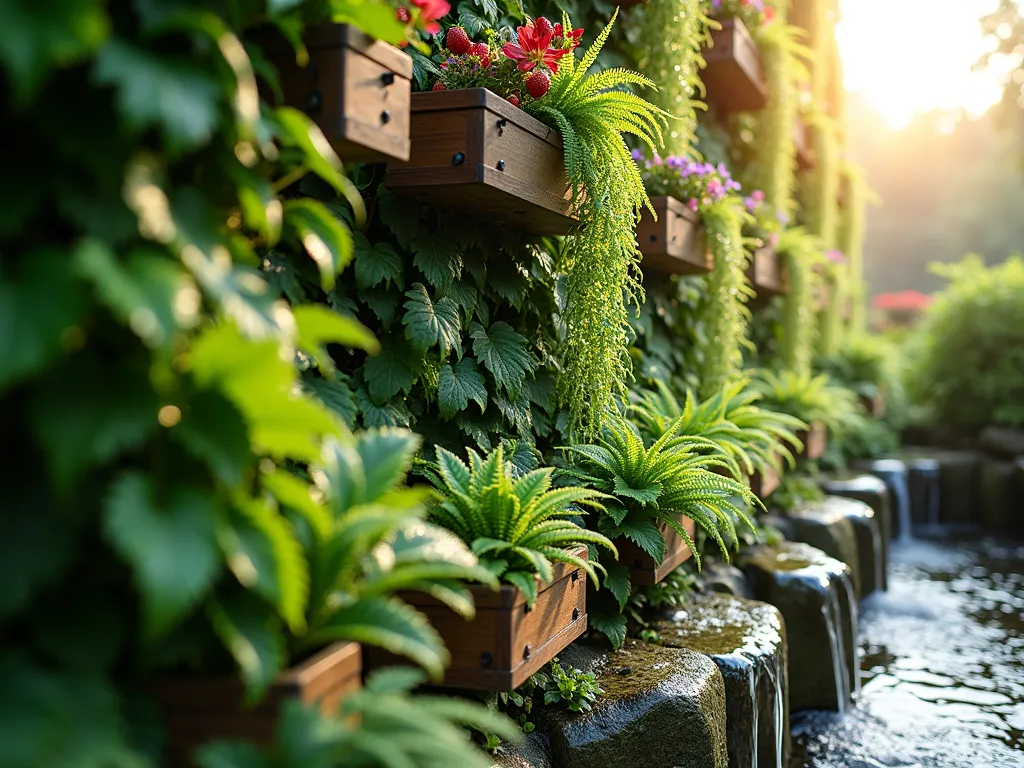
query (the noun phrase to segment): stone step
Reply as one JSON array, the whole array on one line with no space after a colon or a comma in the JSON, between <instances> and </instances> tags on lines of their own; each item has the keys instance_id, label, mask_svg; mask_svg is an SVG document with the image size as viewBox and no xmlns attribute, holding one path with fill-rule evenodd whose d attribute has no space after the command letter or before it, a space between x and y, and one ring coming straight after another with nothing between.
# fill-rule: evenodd
<instances>
[{"instance_id":1,"label":"stone step","mask_svg":"<svg viewBox=\"0 0 1024 768\"><path fill-rule=\"evenodd\" d=\"M726 741L726 704L724 680L717 665L707 656L689 650L651 645L629 638L620 650L604 654L577 644L561 654L562 661L594 673L603 692L589 713L578 714L566 711L542 712L543 726L550 739L554 767L561 768L727 768L728 760Z\"/></svg>"},{"instance_id":2,"label":"stone step","mask_svg":"<svg viewBox=\"0 0 1024 768\"><path fill-rule=\"evenodd\" d=\"M724 594L697 594L693 601L653 626L666 647L685 648L707 655L715 662L724 679L727 711L727 742L730 768L748 768L753 765L773 767L788 764L790 748L787 653L785 630L781 613L773 605Z\"/></svg>"},{"instance_id":3,"label":"stone step","mask_svg":"<svg viewBox=\"0 0 1024 768\"><path fill-rule=\"evenodd\" d=\"M857 609L850 567L844 563L805 543L783 542L773 546L763 545L752 548L744 553L741 562L750 579L756 599L776 606L784 617L789 649L789 682L790 706L792 710L812 709L847 710L852 693L859 691L859 658L856 633Z\"/></svg>"},{"instance_id":4,"label":"stone step","mask_svg":"<svg viewBox=\"0 0 1024 768\"><path fill-rule=\"evenodd\" d=\"M866 506L857 501L836 497L826 497L823 501L810 503L789 511L781 519L780 528L788 540L809 544L829 556L849 566L855 594L859 600L861 592L862 575L857 532L854 522L851 518L851 509L861 510Z\"/></svg>"},{"instance_id":5,"label":"stone step","mask_svg":"<svg viewBox=\"0 0 1024 768\"><path fill-rule=\"evenodd\" d=\"M886 590L888 586L888 565L890 561L890 549L893 526L892 518L893 506L889 491L884 481L873 475L864 474L841 478L831 478L822 482L822 488L827 495L857 500L866 504L873 510L876 523L880 535L881 567L871 572L879 574L875 579L874 590L866 588L866 593L876 590Z\"/></svg>"}]
</instances>

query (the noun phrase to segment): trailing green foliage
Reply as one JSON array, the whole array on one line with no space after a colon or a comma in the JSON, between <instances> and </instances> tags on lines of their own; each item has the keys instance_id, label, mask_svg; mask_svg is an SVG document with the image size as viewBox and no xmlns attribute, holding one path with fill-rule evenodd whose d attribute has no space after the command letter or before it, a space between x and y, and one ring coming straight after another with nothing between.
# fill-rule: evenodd
<instances>
[{"instance_id":1,"label":"trailing green foliage","mask_svg":"<svg viewBox=\"0 0 1024 768\"><path fill-rule=\"evenodd\" d=\"M813 266L821 252L821 241L801 227L784 230L781 234L777 249L784 262L789 284L789 293L783 298L782 321L779 336L780 362L785 369L803 375L810 373L817 329L816 318L812 305L813 291Z\"/></svg>"},{"instance_id":2,"label":"trailing green foliage","mask_svg":"<svg viewBox=\"0 0 1024 768\"><path fill-rule=\"evenodd\" d=\"M681 420L678 432L681 436L700 437L711 441L730 458L729 467L737 481L769 466L779 468L782 461L794 465L792 449L799 450L802 446L795 433L808 425L794 417L758 406L759 394L749 387L749 381L744 379L726 386L721 392L699 403L691 391L687 393L685 404L681 405L668 387L660 383L657 391L643 392L633 410L641 429L649 436L663 434L676 420Z\"/></svg>"},{"instance_id":3,"label":"trailing green foliage","mask_svg":"<svg viewBox=\"0 0 1024 768\"><path fill-rule=\"evenodd\" d=\"M849 327L852 334L864 334L866 330L866 294L865 290L863 256L866 226L866 210L870 196L862 169L848 161L844 163L842 182L846 192L844 205L841 212L838 245L849 261L848 274L848 292L851 304Z\"/></svg>"},{"instance_id":4,"label":"trailing green foliage","mask_svg":"<svg viewBox=\"0 0 1024 768\"><path fill-rule=\"evenodd\" d=\"M704 94L699 72L705 65L701 49L709 37L709 21L705 13L702 0L651 0L639 6L635 17L638 30L638 63L640 68L659 88L650 100L665 112L679 118L671 123L665 133L664 152L668 155L686 156L693 153L694 132L697 125L697 110L704 107L700 100Z\"/></svg>"},{"instance_id":5,"label":"trailing green foliage","mask_svg":"<svg viewBox=\"0 0 1024 768\"><path fill-rule=\"evenodd\" d=\"M563 140L565 163L579 225L567 236L556 267L567 276L563 316L567 333L561 348L563 368L558 383L559 396L569 409L572 429L585 436L599 432L605 413L623 396L632 373L628 352L630 304L638 307L643 298L638 269L640 257L633 228L643 207L651 207L638 170L622 135L633 134L653 151L662 143L662 131L669 115L623 87L628 86L655 86L647 77L618 68L588 74L611 30L618 12L578 63L571 55L563 58L545 99L533 105L534 114L558 128ZM573 28L566 15L562 28Z\"/></svg>"},{"instance_id":6,"label":"trailing green foliage","mask_svg":"<svg viewBox=\"0 0 1024 768\"><path fill-rule=\"evenodd\" d=\"M369 768L403 766L422 768L449 768L454 765L467 768L489 768L494 760L472 745L463 726L499 736L515 743L521 739L521 732L510 720L481 706L455 698L432 696L409 697L408 692L424 680L421 673L411 669L389 669L376 672L369 677L363 690L346 697L342 702L336 717L323 718L315 706L293 701L284 702L271 747L261 748L246 742L217 742L200 750L198 764L202 768L267 768L271 766L343 766L347 768Z\"/></svg>"},{"instance_id":7,"label":"trailing green foliage","mask_svg":"<svg viewBox=\"0 0 1024 768\"><path fill-rule=\"evenodd\" d=\"M437 449L437 463L427 466L427 475L443 497L431 510L431 518L452 532L468 545L494 575L519 588L532 606L538 594L537 579L549 584L553 578L552 562L566 563L586 571L597 586L600 564L590 562L571 551L584 544L599 545L615 555L615 546L601 534L580 527L567 517L583 514L585 507L601 511L604 495L594 490L580 487L550 487L554 468L537 469L517 477L514 468L505 461L502 446L483 458L469 448L469 466L455 455L441 448Z\"/></svg>"},{"instance_id":8,"label":"trailing green foliage","mask_svg":"<svg viewBox=\"0 0 1024 768\"><path fill-rule=\"evenodd\" d=\"M928 421L938 426L965 431L977 430L990 423L1017 426L1024 426L1024 258L1014 255L998 266L987 267L980 257L972 255L957 264L932 266L934 271L949 281L949 286L939 293L915 336L917 352L910 378L911 401L926 408Z\"/></svg>"}]
</instances>

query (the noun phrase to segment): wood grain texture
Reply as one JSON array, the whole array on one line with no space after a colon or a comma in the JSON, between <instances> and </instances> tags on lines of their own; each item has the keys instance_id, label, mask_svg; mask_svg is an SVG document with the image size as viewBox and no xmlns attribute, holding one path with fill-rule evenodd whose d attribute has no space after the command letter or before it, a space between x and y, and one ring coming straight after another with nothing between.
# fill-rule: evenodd
<instances>
[{"instance_id":1,"label":"wood grain texture","mask_svg":"<svg viewBox=\"0 0 1024 768\"><path fill-rule=\"evenodd\" d=\"M797 437L802 441L804 446L800 456L802 458L814 460L820 459L827 447L828 437L828 430L826 425L821 422L812 422L809 429L797 432Z\"/></svg>"},{"instance_id":2,"label":"wood grain texture","mask_svg":"<svg viewBox=\"0 0 1024 768\"><path fill-rule=\"evenodd\" d=\"M789 290L789 281L787 271L781 258L771 246L765 246L755 251L747 270L747 277L751 286L760 298L769 298L775 296L788 294Z\"/></svg>"},{"instance_id":3,"label":"wood grain texture","mask_svg":"<svg viewBox=\"0 0 1024 768\"><path fill-rule=\"evenodd\" d=\"M700 226L699 216L679 200L666 196L652 198L651 202L657 216L656 221L647 210L642 213L636 229L638 244L643 255L642 266L643 271L672 275L706 274L713 269L713 256L707 247L705 234Z\"/></svg>"},{"instance_id":4,"label":"wood grain texture","mask_svg":"<svg viewBox=\"0 0 1024 768\"><path fill-rule=\"evenodd\" d=\"M712 32L712 46L702 51L708 66L700 73L707 90L707 100L720 114L763 109L766 103L766 88L764 83L763 68L760 52L750 33L741 20L733 18L721 21L722 28Z\"/></svg>"},{"instance_id":5,"label":"wood grain texture","mask_svg":"<svg viewBox=\"0 0 1024 768\"><path fill-rule=\"evenodd\" d=\"M329 24L308 28L304 39L309 52L308 66L299 66L290 47L281 48L279 35L275 38L267 34L261 40L270 60L279 70L279 80L285 104L303 111L315 121L340 157L345 161L373 162L391 158L408 159L410 150L411 59L397 48L370 38L347 25Z\"/></svg>"},{"instance_id":6,"label":"wood grain texture","mask_svg":"<svg viewBox=\"0 0 1024 768\"><path fill-rule=\"evenodd\" d=\"M692 552L680 535L666 524L662 523L658 526L666 541L667 548L665 557L659 566L654 559L633 542L623 537L616 539L615 544L619 554L619 561L630 569L630 577L633 583L642 586L650 586L661 582L680 565L692 556ZM692 538L695 534L696 526L693 520L679 516L683 526Z\"/></svg>"},{"instance_id":7,"label":"wood grain texture","mask_svg":"<svg viewBox=\"0 0 1024 768\"><path fill-rule=\"evenodd\" d=\"M557 563L553 582L541 588L534 606L528 606L524 595L516 588L506 585L496 592L480 586L470 587L476 607L476 617L468 622L435 599L421 593L402 594L402 598L425 614L442 638L451 655L451 665L446 671L442 686L493 691L509 691L522 684L572 642L586 631L586 574L572 566ZM368 665L373 668L395 663L396 658L375 649L370 651ZM588 550L584 546L573 553L586 559Z\"/></svg>"},{"instance_id":8,"label":"wood grain texture","mask_svg":"<svg viewBox=\"0 0 1024 768\"><path fill-rule=\"evenodd\" d=\"M396 192L409 195L437 208L466 213L480 219L507 223L519 229L539 234L566 234L576 222L570 215L570 196L560 134L484 88L414 94L412 98L411 131L412 142L409 160L389 162L384 183Z\"/></svg>"},{"instance_id":9,"label":"wood grain texture","mask_svg":"<svg viewBox=\"0 0 1024 768\"><path fill-rule=\"evenodd\" d=\"M238 678L166 678L153 683L152 692L162 711L167 729L166 763L173 768L191 766L190 754L200 745L216 738L242 738L265 744L271 741L279 710L285 700L295 698L305 703L318 703L324 713L336 711L343 697L361 688L362 655L360 645L353 643L335 643L304 662L280 674L260 703L250 709L243 707L244 687Z\"/></svg>"}]
</instances>

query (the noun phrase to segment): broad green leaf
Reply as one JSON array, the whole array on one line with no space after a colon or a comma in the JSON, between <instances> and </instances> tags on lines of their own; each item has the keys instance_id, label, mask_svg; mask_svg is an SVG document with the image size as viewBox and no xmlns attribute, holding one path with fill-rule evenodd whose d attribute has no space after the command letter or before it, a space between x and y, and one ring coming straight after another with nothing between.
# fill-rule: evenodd
<instances>
[{"instance_id":1,"label":"broad green leaf","mask_svg":"<svg viewBox=\"0 0 1024 768\"><path fill-rule=\"evenodd\" d=\"M478 323L471 324L470 330L473 340L473 349L476 359L490 371L498 385L514 396L518 395L522 387L526 374L535 370L537 362L527 348L526 339L518 333L508 324L502 321L493 324L488 330Z\"/></svg>"},{"instance_id":2,"label":"broad green leaf","mask_svg":"<svg viewBox=\"0 0 1024 768\"><path fill-rule=\"evenodd\" d=\"M276 469L263 477L263 485L281 504L294 510L302 515L321 538L329 537L332 522L329 512L320 502L314 499L312 494L313 488L308 482L282 469Z\"/></svg>"},{"instance_id":3,"label":"broad green leaf","mask_svg":"<svg viewBox=\"0 0 1024 768\"><path fill-rule=\"evenodd\" d=\"M420 228L420 220L422 216L423 206L414 199L398 195L382 186L378 190L378 208L381 220L392 231L400 246L404 249L409 249Z\"/></svg>"},{"instance_id":4,"label":"broad green leaf","mask_svg":"<svg viewBox=\"0 0 1024 768\"><path fill-rule=\"evenodd\" d=\"M72 270L68 270L68 256L59 250L32 250L0 270L0 392L23 378L39 371L64 349L84 339L82 329L78 327L83 309L83 294Z\"/></svg>"},{"instance_id":5,"label":"broad green leaf","mask_svg":"<svg viewBox=\"0 0 1024 768\"><path fill-rule=\"evenodd\" d=\"M227 486L235 486L242 482L244 472L254 461L249 442L248 428L242 416L232 403L216 391L204 390L189 399L181 408L180 422L170 430L170 436L182 445L196 458L207 463L214 474Z\"/></svg>"},{"instance_id":6,"label":"broad green leaf","mask_svg":"<svg viewBox=\"0 0 1024 768\"><path fill-rule=\"evenodd\" d=\"M477 36L490 26L488 21L473 10L469 3L464 2L459 5L458 14L459 24L465 28L470 36Z\"/></svg>"},{"instance_id":7,"label":"broad green leaf","mask_svg":"<svg viewBox=\"0 0 1024 768\"><path fill-rule=\"evenodd\" d=\"M259 234L266 242L267 246L275 246L279 240L283 223L283 207L272 184L264 177L239 163L231 166L231 172L236 184L236 189L244 223Z\"/></svg>"},{"instance_id":8,"label":"broad green leaf","mask_svg":"<svg viewBox=\"0 0 1024 768\"><path fill-rule=\"evenodd\" d=\"M655 503L660 496L662 489L661 484L656 482L651 483L645 487L639 489L631 487L628 482L618 475L615 475L614 480L613 492L617 495L626 497L634 500L646 505Z\"/></svg>"},{"instance_id":9,"label":"broad green leaf","mask_svg":"<svg viewBox=\"0 0 1024 768\"><path fill-rule=\"evenodd\" d=\"M494 399L497 406L502 415L523 439L530 439L532 435L532 417L528 399L523 391L519 392L517 397L511 397L500 391L495 394Z\"/></svg>"},{"instance_id":10,"label":"broad green leaf","mask_svg":"<svg viewBox=\"0 0 1024 768\"><path fill-rule=\"evenodd\" d=\"M219 116L220 85L208 67L202 67L185 56L168 56L140 48L118 39L113 39L106 43L96 57L94 75L98 84L116 87L118 105L127 125L137 130L159 126L171 151L187 150L208 143L213 135Z\"/></svg>"},{"instance_id":11,"label":"broad green leaf","mask_svg":"<svg viewBox=\"0 0 1024 768\"><path fill-rule=\"evenodd\" d=\"M400 392L408 394L414 382L418 359L405 340L397 335L391 334L381 340L381 350L379 354L367 360L364 367L364 373L369 393L376 403L384 403Z\"/></svg>"},{"instance_id":12,"label":"broad green leaf","mask_svg":"<svg viewBox=\"0 0 1024 768\"><path fill-rule=\"evenodd\" d=\"M419 449L421 441L419 436L405 430L389 429L366 432L358 435L356 448L362 459L366 480L365 495L362 503L373 503L402 483L411 466L413 457Z\"/></svg>"},{"instance_id":13,"label":"broad green leaf","mask_svg":"<svg viewBox=\"0 0 1024 768\"><path fill-rule=\"evenodd\" d=\"M502 443L505 460L513 467L515 476L524 475L537 469L540 465L541 457L536 447L526 440L507 440Z\"/></svg>"},{"instance_id":14,"label":"broad green leaf","mask_svg":"<svg viewBox=\"0 0 1024 768\"><path fill-rule=\"evenodd\" d=\"M384 328L388 329L396 318L401 301L401 294L397 291L378 287L360 291L358 297L376 316Z\"/></svg>"},{"instance_id":15,"label":"broad green leaf","mask_svg":"<svg viewBox=\"0 0 1024 768\"><path fill-rule=\"evenodd\" d=\"M318 399L329 409L340 416L349 428L353 428L358 411L355 399L355 394L346 382L339 380L328 380L320 378L307 377L302 380L302 385L304 389Z\"/></svg>"},{"instance_id":16,"label":"broad green leaf","mask_svg":"<svg viewBox=\"0 0 1024 768\"><path fill-rule=\"evenodd\" d=\"M616 562L606 563L606 574L602 584L609 589L618 602L620 611L624 610L632 591L628 565Z\"/></svg>"},{"instance_id":17,"label":"broad green leaf","mask_svg":"<svg viewBox=\"0 0 1024 768\"><path fill-rule=\"evenodd\" d=\"M352 260L352 236L343 223L322 204L312 199L287 200L284 205L284 222L286 227L293 231L297 239L319 268L322 286L326 291L333 288L336 277Z\"/></svg>"},{"instance_id":18,"label":"broad green leaf","mask_svg":"<svg viewBox=\"0 0 1024 768\"><path fill-rule=\"evenodd\" d=\"M614 648L619 648L626 639L627 629L627 619L625 614L617 612L613 613L596 611L588 613L588 625L607 637Z\"/></svg>"},{"instance_id":19,"label":"broad green leaf","mask_svg":"<svg viewBox=\"0 0 1024 768\"><path fill-rule=\"evenodd\" d=\"M474 360L467 356L453 366L447 363L440 369L437 395L439 408L442 418L449 419L457 413L465 410L471 400L478 404L482 412L486 409L488 396L483 375L479 371Z\"/></svg>"},{"instance_id":20,"label":"broad green leaf","mask_svg":"<svg viewBox=\"0 0 1024 768\"><path fill-rule=\"evenodd\" d=\"M171 341L173 332L179 327L190 327L198 318L194 315L175 308L187 305L188 297L196 294L196 286L178 263L152 253L136 252L123 264L119 263L112 251L99 241L89 241L80 245L75 254L75 267L79 273L93 284L101 301L105 304L141 339L151 347L165 346Z\"/></svg>"},{"instance_id":21,"label":"broad green leaf","mask_svg":"<svg viewBox=\"0 0 1024 768\"><path fill-rule=\"evenodd\" d=\"M408 300L403 304L406 310L402 321L405 326L405 334L415 350L421 353L436 345L440 347L442 359L446 359L453 349L460 359L462 355L461 333L458 308L451 298L443 298L434 303L425 288L421 283L415 283L405 295Z\"/></svg>"},{"instance_id":22,"label":"broad green leaf","mask_svg":"<svg viewBox=\"0 0 1024 768\"><path fill-rule=\"evenodd\" d=\"M404 399L396 398L390 400L383 405L377 405L365 390L359 388L356 392L356 398L361 416L362 426L368 429L383 427L410 427L412 415Z\"/></svg>"},{"instance_id":23,"label":"broad green leaf","mask_svg":"<svg viewBox=\"0 0 1024 768\"><path fill-rule=\"evenodd\" d=\"M383 282L388 288L394 283L399 289L404 288L403 259L388 242L378 242L371 246L365 235L356 231L353 236L355 258L354 269L356 280L356 287L360 290L377 286Z\"/></svg>"},{"instance_id":24,"label":"broad green leaf","mask_svg":"<svg viewBox=\"0 0 1024 768\"><path fill-rule=\"evenodd\" d=\"M308 304L293 308L293 314L298 332L298 346L315 360L319 368L326 373L333 372L335 367L332 358L325 347L326 343L335 343L368 351L372 354L378 352L380 348L375 338L363 325L353 318L341 315L322 304Z\"/></svg>"},{"instance_id":25,"label":"broad green leaf","mask_svg":"<svg viewBox=\"0 0 1024 768\"><path fill-rule=\"evenodd\" d=\"M207 613L214 630L236 662L246 687L246 701L251 704L256 702L265 692L287 661L285 645L279 622L272 609L250 593L243 592L226 600L214 602L209 605Z\"/></svg>"},{"instance_id":26,"label":"broad green leaf","mask_svg":"<svg viewBox=\"0 0 1024 768\"><path fill-rule=\"evenodd\" d=\"M287 519L263 500L237 499L235 505L238 515L232 515L231 523L218 529L218 538L226 556L229 567L243 586L256 592L274 604L292 631L298 633L305 629L305 614L309 590L309 565Z\"/></svg>"},{"instance_id":27,"label":"broad green leaf","mask_svg":"<svg viewBox=\"0 0 1024 768\"><path fill-rule=\"evenodd\" d=\"M10 0L0 4L0 60L5 65L6 75L18 103L24 105L33 97L52 69L61 69L83 59L102 44L109 32L110 25L104 3L99 0L45 0L38 2L27 0Z\"/></svg>"},{"instance_id":28,"label":"broad green leaf","mask_svg":"<svg viewBox=\"0 0 1024 768\"><path fill-rule=\"evenodd\" d=\"M428 282L436 289L443 292L449 289L453 282L460 277L462 269L462 256L456 243L451 237L443 233L424 233L417 236L411 246L414 253L413 263L423 274Z\"/></svg>"},{"instance_id":29,"label":"broad green leaf","mask_svg":"<svg viewBox=\"0 0 1024 768\"><path fill-rule=\"evenodd\" d=\"M370 36L396 45L405 39L405 26L398 21L390 5L386 3L368 2L350 2L332 3L333 15L333 21L340 23L345 22L353 24Z\"/></svg>"},{"instance_id":30,"label":"broad green leaf","mask_svg":"<svg viewBox=\"0 0 1024 768\"><path fill-rule=\"evenodd\" d=\"M117 551L131 566L143 605L146 631L151 637L164 633L204 596L211 586L220 568L215 532L216 503L212 496L201 491L177 485L168 489L158 497L156 486L151 477L135 472L126 472L115 480L104 502L103 533Z\"/></svg>"},{"instance_id":31,"label":"broad green leaf","mask_svg":"<svg viewBox=\"0 0 1024 768\"><path fill-rule=\"evenodd\" d=\"M627 519L618 525L619 532L638 545L643 551L652 556L660 566L666 551L666 543L663 535L650 520L643 520L639 522L633 522Z\"/></svg>"}]
</instances>

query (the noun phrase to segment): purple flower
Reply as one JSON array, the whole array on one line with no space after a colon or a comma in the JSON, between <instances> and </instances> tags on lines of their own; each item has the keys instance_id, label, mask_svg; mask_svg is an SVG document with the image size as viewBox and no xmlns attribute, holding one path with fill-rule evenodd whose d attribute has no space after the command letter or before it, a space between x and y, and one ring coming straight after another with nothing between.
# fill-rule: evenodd
<instances>
[{"instance_id":1,"label":"purple flower","mask_svg":"<svg viewBox=\"0 0 1024 768\"><path fill-rule=\"evenodd\" d=\"M755 200L751 197L746 197L743 202L748 212L752 213L756 210L757 204Z\"/></svg>"},{"instance_id":2,"label":"purple flower","mask_svg":"<svg viewBox=\"0 0 1024 768\"><path fill-rule=\"evenodd\" d=\"M790 221L790 216L784 211L780 210L777 215L778 220L780 224L784 226L788 225Z\"/></svg>"},{"instance_id":3,"label":"purple flower","mask_svg":"<svg viewBox=\"0 0 1024 768\"><path fill-rule=\"evenodd\" d=\"M657 166L661 166L663 162L661 157L655 152L651 161L653 165Z\"/></svg>"},{"instance_id":4,"label":"purple flower","mask_svg":"<svg viewBox=\"0 0 1024 768\"><path fill-rule=\"evenodd\" d=\"M631 153L632 159L637 162L644 160L644 154L641 150L637 149L633 149Z\"/></svg>"}]
</instances>

